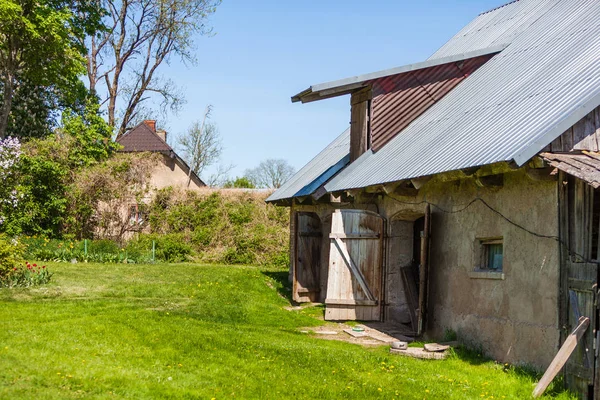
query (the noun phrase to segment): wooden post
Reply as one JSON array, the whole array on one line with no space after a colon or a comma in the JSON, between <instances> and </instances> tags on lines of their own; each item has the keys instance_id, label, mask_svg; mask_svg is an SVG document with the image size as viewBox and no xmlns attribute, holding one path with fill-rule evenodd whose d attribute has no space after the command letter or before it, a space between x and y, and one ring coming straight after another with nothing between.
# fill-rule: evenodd
<instances>
[{"instance_id":1,"label":"wooden post","mask_svg":"<svg viewBox=\"0 0 600 400\"><path fill-rule=\"evenodd\" d=\"M577 344L585 332L589 325L591 319L582 316L579 320L579 324L578 325L567 338L534 390L532 394L534 398L541 396L552 381L566 363L569 357L577 346Z\"/></svg>"},{"instance_id":2,"label":"wooden post","mask_svg":"<svg viewBox=\"0 0 600 400\"><path fill-rule=\"evenodd\" d=\"M428 290L428 276L429 272L428 270L429 262L428 258L429 252L429 245L430 225L431 213L429 204L427 204L425 212L424 223L424 229L421 237L419 279L419 310L417 331L417 335L420 336L426 329L427 304Z\"/></svg>"},{"instance_id":3,"label":"wooden post","mask_svg":"<svg viewBox=\"0 0 600 400\"><path fill-rule=\"evenodd\" d=\"M351 111L350 144L350 162L354 161L368 149L368 111L370 95L370 89L366 89L352 94L351 99Z\"/></svg>"}]
</instances>

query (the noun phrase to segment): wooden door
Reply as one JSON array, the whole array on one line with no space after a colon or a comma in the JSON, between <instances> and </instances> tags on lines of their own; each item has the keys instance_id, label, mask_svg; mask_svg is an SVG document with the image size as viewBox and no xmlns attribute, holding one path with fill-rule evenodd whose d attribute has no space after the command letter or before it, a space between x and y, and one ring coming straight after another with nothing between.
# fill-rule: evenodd
<instances>
[{"instance_id":1,"label":"wooden door","mask_svg":"<svg viewBox=\"0 0 600 400\"><path fill-rule=\"evenodd\" d=\"M321 222L319 218L315 213L305 212L298 212L296 215L296 234L295 259L293 273L293 297L296 302L317 302L319 297L320 287L320 269L322 234Z\"/></svg>"},{"instance_id":2,"label":"wooden door","mask_svg":"<svg viewBox=\"0 0 600 400\"><path fill-rule=\"evenodd\" d=\"M382 279L382 264L384 219L376 213L362 210L336 210L332 215L332 220L330 238L330 254L328 274L325 320L348 320L379 321L381 317Z\"/></svg>"},{"instance_id":3,"label":"wooden door","mask_svg":"<svg viewBox=\"0 0 600 400\"><path fill-rule=\"evenodd\" d=\"M427 203L424 219L424 228L421 233L419 276L419 301L417 331L417 335L421 335L426 329L426 321L428 301L429 265L430 232L431 224L431 216L430 205Z\"/></svg>"},{"instance_id":4,"label":"wooden door","mask_svg":"<svg viewBox=\"0 0 600 400\"><path fill-rule=\"evenodd\" d=\"M598 265L590 260L597 258L597 246L593 246L593 239L599 240L593 237L594 224L598 224L597 218L594 222L594 189L581 180L562 175L558 182L565 182L559 192L561 241L568 246L563 246L561 250L562 257L562 284L564 296L564 312L566 316L565 327L563 338L577 326L579 317L584 316L590 318L590 324L565 366L565 382L567 387L585 398L590 398L592 388L594 384L597 359L594 349L596 334ZM599 389L596 383L596 391Z\"/></svg>"}]
</instances>

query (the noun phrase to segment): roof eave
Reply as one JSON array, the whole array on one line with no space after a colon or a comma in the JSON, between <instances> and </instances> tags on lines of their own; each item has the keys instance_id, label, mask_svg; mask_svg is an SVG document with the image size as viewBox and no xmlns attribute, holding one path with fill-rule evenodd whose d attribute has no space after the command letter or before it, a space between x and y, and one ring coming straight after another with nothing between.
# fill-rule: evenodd
<instances>
[{"instance_id":1,"label":"roof eave","mask_svg":"<svg viewBox=\"0 0 600 400\"><path fill-rule=\"evenodd\" d=\"M369 81L380 78L432 67L486 55L499 53L507 47L507 43L499 46L494 46L483 49L425 61L393 68L334 81L313 85L306 89L291 97L292 102L300 102L305 103L339 96L351 93L367 86Z\"/></svg>"}]
</instances>

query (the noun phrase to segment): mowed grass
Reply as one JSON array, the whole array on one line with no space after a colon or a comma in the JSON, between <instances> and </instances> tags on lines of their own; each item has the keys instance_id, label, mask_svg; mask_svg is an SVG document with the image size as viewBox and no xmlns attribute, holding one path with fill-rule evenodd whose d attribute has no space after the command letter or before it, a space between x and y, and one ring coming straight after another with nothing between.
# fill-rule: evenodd
<instances>
[{"instance_id":1,"label":"mowed grass","mask_svg":"<svg viewBox=\"0 0 600 400\"><path fill-rule=\"evenodd\" d=\"M504 367L471 352L460 351L445 361L414 360L390 355L387 347L365 348L353 344L321 339L299 332L298 328L322 324L314 311L289 311L284 308L290 303L285 299L287 271L264 271L251 267L180 264L161 265L49 264L55 273L52 283L42 288L0 290L0 397L4 399L60 399L83 398L223 399L228 398L261 399L474 399L528 398L534 386L534 378L518 369ZM571 398L555 386L553 396L562 399Z\"/></svg>"}]
</instances>

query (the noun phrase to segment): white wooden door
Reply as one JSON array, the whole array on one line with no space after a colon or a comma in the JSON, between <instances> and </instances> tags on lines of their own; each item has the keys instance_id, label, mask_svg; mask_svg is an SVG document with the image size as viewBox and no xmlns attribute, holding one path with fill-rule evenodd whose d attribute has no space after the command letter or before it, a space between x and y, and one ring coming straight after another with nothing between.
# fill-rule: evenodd
<instances>
[{"instance_id":1,"label":"white wooden door","mask_svg":"<svg viewBox=\"0 0 600 400\"><path fill-rule=\"evenodd\" d=\"M382 279L382 253L384 225L384 219L376 213L362 210L336 210L332 216L330 239L330 254L327 283L327 292L325 316L325 320L350 320L379 321L381 317Z\"/></svg>"}]
</instances>

